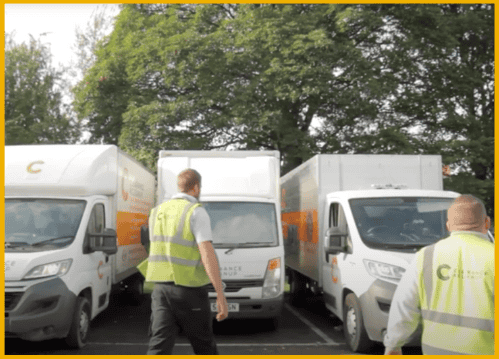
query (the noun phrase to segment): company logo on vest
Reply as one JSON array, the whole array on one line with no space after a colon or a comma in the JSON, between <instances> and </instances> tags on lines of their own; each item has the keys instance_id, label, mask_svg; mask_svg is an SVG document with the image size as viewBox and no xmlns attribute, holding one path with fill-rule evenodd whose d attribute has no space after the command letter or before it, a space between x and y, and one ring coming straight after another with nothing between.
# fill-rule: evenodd
<instances>
[{"instance_id":1,"label":"company logo on vest","mask_svg":"<svg viewBox=\"0 0 499 359\"><path fill-rule=\"evenodd\" d=\"M452 268L449 264L443 264L438 266L436 273L438 278L445 281L450 279L451 277L465 279L480 279L485 277L489 272L466 270L456 268Z\"/></svg>"}]
</instances>

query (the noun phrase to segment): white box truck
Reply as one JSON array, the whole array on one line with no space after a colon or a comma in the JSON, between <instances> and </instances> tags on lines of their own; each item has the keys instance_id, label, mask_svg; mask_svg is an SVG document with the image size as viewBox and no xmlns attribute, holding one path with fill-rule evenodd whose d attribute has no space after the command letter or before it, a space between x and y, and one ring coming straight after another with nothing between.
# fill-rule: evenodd
<instances>
[{"instance_id":1,"label":"white box truck","mask_svg":"<svg viewBox=\"0 0 499 359\"><path fill-rule=\"evenodd\" d=\"M158 202L164 202L178 192L177 177L182 170L189 168L197 170L202 178L200 201L210 216L213 238L213 244L218 258L229 308L229 318L268 318L273 326L277 328L283 305L284 279L284 252L280 219L279 179L280 175L280 157L278 151L160 151L158 163ZM216 294L210 284L209 293L213 312L216 312L215 298Z\"/></svg>"},{"instance_id":2,"label":"white box truck","mask_svg":"<svg viewBox=\"0 0 499 359\"><path fill-rule=\"evenodd\" d=\"M345 338L352 350L359 352L366 352L373 342L382 342L386 331L390 304L398 282L417 250L447 236L446 223L446 211L458 193L443 191L442 164L440 155L316 155L281 178L282 217L286 270L290 286L291 302L300 305L304 305L308 294L322 295L326 307L343 322ZM417 331L409 344L419 345L420 331Z\"/></svg>"},{"instance_id":3,"label":"white box truck","mask_svg":"<svg viewBox=\"0 0 499 359\"><path fill-rule=\"evenodd\" d=\"M126 286L134 295L139 294L142 288L142 278L135 266L148 256L140 241L140 226L146 222L149 211L154 206L155 186L154 174L113 145L26 145L28 146L5 146L5 336L37 341L54 338L64 338L71 347L80 348L86 344L91 320L108 306L112 289Z\"/></svg>"}]
</instances>

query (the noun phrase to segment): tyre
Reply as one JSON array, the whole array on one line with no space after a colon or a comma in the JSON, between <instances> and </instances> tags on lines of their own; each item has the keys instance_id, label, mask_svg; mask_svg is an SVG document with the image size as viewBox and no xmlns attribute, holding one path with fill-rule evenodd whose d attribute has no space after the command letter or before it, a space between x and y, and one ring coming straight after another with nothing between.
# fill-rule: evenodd
<instances>
[{"instance_id":1,"label":"tyre","mask_svg":"<svg viewBox=\"0 0 499 359\"><path fill-rule=\"evenodd\" d=\"M270 326L271 330L278 330L280 323L280 317L275 317L270 319L269 318Z\"/></svg>"},{"instance_id":2,"label":"tyre","mask_svg":"<svg viewBox=\"0 0 499 359\"><path fill-rule=\"evenodd\" d=\"M351 349L355 352L366 353L373 346L374 342L369 339L367 332L365 328L360 303L357 297L354 293L349 293L345 299L343 307L343 327L345 338Z\"/></svg>"},{"instance_id":3,"label":"tyre","mask_svg":"<svg viewBox=\"0 0 499 359\"><path fill-rule=\"evenodd\" d=\"M300 273L293 271L290 274L290 300L292 305L298 307L305 305L307 293L306 280Z\"/></svg>"},{"instance_id":4,"label":"tyre","mask_svg":"<svg viewBox=\"0 0 499 359\"><path fill-rule=\"evenodd\" d=\"M143 277L138 277L138 276L133 279L132 279L127 288L126 294L129 298L129 300L130 304L135 305L139 305L141 304L144 297L144 282Z\"/></svg>"},{"instance_id":5,"label":"tyre","mask_svg":"<svg viewBox=\"0 0 499 359\"><path fill-rule=\"evenodd\" d=\"M76 301L75 309L73 315L72 322L69 333L65 340L69 347L77 349L83 348L87 343L88 335L90 330L91 312L91 308L90 303L88 299L84 297L78 297Z\"/></svg>"}]
</instances>

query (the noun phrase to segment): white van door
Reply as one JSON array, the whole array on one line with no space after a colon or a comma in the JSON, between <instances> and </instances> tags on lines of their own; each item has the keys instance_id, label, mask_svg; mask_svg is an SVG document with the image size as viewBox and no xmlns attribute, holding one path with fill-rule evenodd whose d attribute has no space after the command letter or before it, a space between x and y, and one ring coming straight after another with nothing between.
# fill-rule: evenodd
<instances>
[{"instance_id":1,"label":"white van door","mask_svg":"<svg viewBox=\"0 0 499 359\"><path fill-rule=\"evenodd\" d=\"M97 313L106 307L109 301L109 295L111 287L111 261L110 256L101 251L93 252L89 251L88 243L89 239L87 234L85 239L84 252L88 266L90 280L92 284L93 296L93 313ZM103 200L103 202L97 201L93 205L87 228L86 233L102 233L106 227L106 208L108 208Z\"/></svg>"},{"instance_id":2,"label":"white van door","mask_svg":"<svg viewBox=\"0 0 499 359\"><path fill-rule=\"evenodd\" d=\"M323 270L323 285L325 301L329 309L336 315L342 319L342 291L343 285L342 280L341 269L345 267L345 263L350 255L349 253L339 253L337 254L329 254L327 260L324 257L322 272ZM342 204L333 200L328 203L327 209L324 214L326 218L323 223L327 223L329 228L339 228L346 232L348 228ZM349 247L351 250L351 240L348 238Z\"/></svg>"}]
</instances>

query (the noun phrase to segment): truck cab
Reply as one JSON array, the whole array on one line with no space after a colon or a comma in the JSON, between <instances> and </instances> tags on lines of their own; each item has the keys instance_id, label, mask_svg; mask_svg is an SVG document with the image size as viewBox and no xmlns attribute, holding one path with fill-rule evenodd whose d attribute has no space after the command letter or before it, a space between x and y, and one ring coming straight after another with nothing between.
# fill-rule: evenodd
<instances>
[{"instance_id":1,"label":"truck cab","mask_svg":"<svg viewBox=\"0 0 499 359\"><path fill-rule=\"evenodd\" d=\"M280 157L278 151L166 151L160 151L158 163L158 197L167 200L177 193L177 174L187 168L193 168L202 175L200 201L210 217L214 247L218 258L231 318L266 318L271 320L274 327L278 326L283 306L284 296L284 249L281 229L279 189ZM215 292L210 284L209 293L213 315L216 314Z\"/></svg>"},{"instance_id":2,"label":"truck cab","mask_svg":"<svg viewBox=\"0 0 499 359\"><path fill-rule=\"evenodd\" d=\"M436 155L337 155L321 154L313 157L285 175L281 179L283 238L284 236L286 269L290 284L291 303L302 305L307 295L321 295L327 308L342 321L345 339L354 352L367 352L374 342L382 342L386 331L390 306L397 285L418 250L448 236L446 226L447 210L459 193L444 190L441 157ZM415 332L409 344L420 344L420 333ZM493 237L489 232L489 240L493 241Z\"/></svg>"},{"instance_id":3,"label":"truck cab","mask_svg":"<svg viewBox=\"0 0 499 359\"><path fill-rule=\"evenodd\" d=\"M380 190L373 191L349 191L327 194L324 222L328 229L325 234L323 250L324 252L322 270L325 303L327 308L337 316L343 319L347 340L359 351L366 350L372 341L382 342L386 331L390 306L397 285L416 251L443 238L447 237L446 216L447 209L458 194L454 192L397 190ZM418 345L420 333L416 332L408 345Z\"/></svg>"},{"instance_id":4,"label":"truck cab","mask_svg":"<svg viewBox=\"0 0 499 359\"><path fill-rule=\"evenodd\" d=\"M71 348L80 348L86 345L91 321L110 305L111 291L124 285L133 288L142 288L136 265L148 255L140 242L139 225L145 222L154 200L154 175L133 159L111 145L31 145L27 146L6 146L5 157L5 333L7 338L13 337L31 341L38 341L55 338L64 338Z\"/></svg>"}]
</instances>

